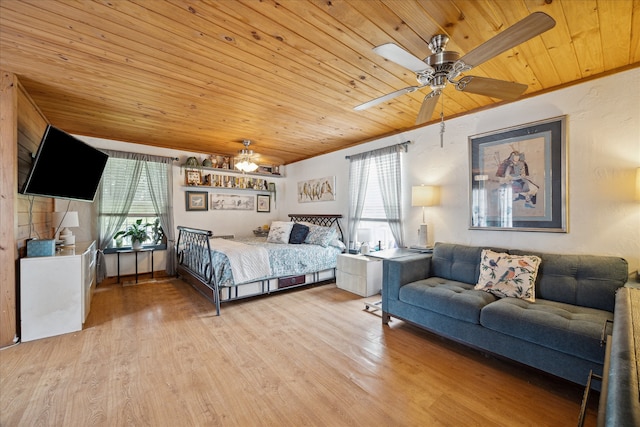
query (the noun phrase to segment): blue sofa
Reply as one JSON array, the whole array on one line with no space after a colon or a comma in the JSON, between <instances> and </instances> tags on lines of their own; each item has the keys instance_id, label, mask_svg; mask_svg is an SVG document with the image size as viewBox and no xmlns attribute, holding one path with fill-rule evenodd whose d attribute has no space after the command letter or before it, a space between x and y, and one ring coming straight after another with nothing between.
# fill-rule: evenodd
<instances>
[{"instance_id":1,"label":"blue sofa","mask_svg":"<svg viewBox=\"0 0 640 427\"><path fill-rule=\"evenodd\" d=\"M600 340L610 334L617 288L624 286L628 278L628 266L626 260L616 257L554 254L499 248L485 248L512 255L534 255L541 258L535 282L535 302L517 298L500 298L491 293L474 289L480 274L482 248L437 242L432 254L419 254L384 261L382 300L383 323L388 323L391 316L414 324L432 332L487 352L519 362L582 385L586 384L591 370L602 376L605 349ZM599 390L600 384L593 384L594 388Z\"/></svg>"}]
</instances>

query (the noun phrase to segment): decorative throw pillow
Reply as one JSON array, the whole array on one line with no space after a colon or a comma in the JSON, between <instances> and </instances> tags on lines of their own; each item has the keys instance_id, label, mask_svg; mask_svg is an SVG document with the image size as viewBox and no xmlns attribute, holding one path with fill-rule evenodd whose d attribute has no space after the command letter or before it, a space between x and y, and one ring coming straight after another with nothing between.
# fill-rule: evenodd
<instances>
[{"instance_id":1,"label":"decorative throw pillow","mask_svg":"<svg viewBox=\"0 0 640 427\"><path fill-rule=\"evenodd\" d=\"M319 245L325 247L329 245L336 237L336 231L334 228L314 225L313 225L309 227L309 233L305 239L305 243Z\"/></svg>"},{"instance_id":2,"label":"decorative throw pillow","mask_svg":"<svg viewBox=\"0 0 640 427\"><path fill-rule=\"evenodd\" d=\"M481 255L480 274L478 283L474 288L491 293L499 297L513 297L523 299L531 302L535 301L535 282L541 258L533 255L528 255L516 256L505 253L500 253L485 249Z\"/></svg>"},{"instance_id":3,"label":"decorative throw pillow","mask_svg":"<svg viewBox=\"0 0 640 427\"><path fill-rule=\"evenodd\" d=\"M267 242L272 243L288 243L293 226L293 222L277 221L273 221L267 237Z\"/></svg>"},{"instance_id":4,"label":"decorative throw pillow","mask_svg":"<svg viewBox=\"0 0 640 427\"><path fill-rule=\"evenodd\" d=\"M290 234L289 241L290 244L303 244L309 232L309 227L305 225L297 223L294 223Z\"/></svg>"}]
</instances>

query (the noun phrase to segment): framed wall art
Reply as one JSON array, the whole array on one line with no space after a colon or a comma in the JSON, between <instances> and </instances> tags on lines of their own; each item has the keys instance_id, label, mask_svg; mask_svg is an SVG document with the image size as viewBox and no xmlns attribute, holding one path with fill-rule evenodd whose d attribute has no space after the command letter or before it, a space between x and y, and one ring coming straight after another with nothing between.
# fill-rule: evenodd
<instances>
[{"instance_id":1,"label":"framed wall art","mask_svg":"<svg viewBox=\"0 0 640 427\"><path fill-rule=\"evenodd\" d=\"M200 185L201 183L201 172L198 170L186 170L186 184L189 185Z\"/></svg>"},{"instance_id":2,"label":"framed wall art","mask_svg":"<svg viewBox=\"0 0 640 427\"><path fill-rule=\"evenodd\" d=\"M566 115L528 124L469 137L470 161L470 229L479 229L556 232L567 232L567 200Z\"/></svg>"},{"instance_id":3,"label":"framed wall art","mask_svg":"<svg viewBox=\"0 0 640 427\"><path fill-rule=\"evenodd\" d=\"M270 195L257 195L257 212L270 212Z\"/></svg>"},{"instance_id":4,"label":"framed wall art","mask_svg":"<svg viewBox=\"0 0 640 427\"><path fill-rule=\"evenodd\" d=\"M208 192L192 191L185 192L186 196L186 211L208 211Z\"/></svg>"},{"instance_id":5,"label":"framed wall art","mask_svg":"<svg viewBox=\"0 0 640 427\"><path fill-rule=\"evenodd\" d=\"M298 182L297 191L299 204L300 203L326 201L335 201L335 176L329 176L331 177L326 177Z\"/></svg>"},{"instance_id":6,"label":"framed wall art","mask_svg":"<svg viewBox=\"0 0 640 427\"><path fill-rule=\"evenodd\" d=\"M221 194L215 194L211 194L211 210L255 210L255 197L252 195Z\"/></svg>"}]
</instances>

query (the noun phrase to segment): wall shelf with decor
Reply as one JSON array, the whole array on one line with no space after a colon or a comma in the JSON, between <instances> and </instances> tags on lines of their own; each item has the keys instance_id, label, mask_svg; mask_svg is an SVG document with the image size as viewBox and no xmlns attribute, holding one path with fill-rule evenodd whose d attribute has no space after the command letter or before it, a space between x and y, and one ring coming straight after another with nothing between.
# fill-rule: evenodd
<instances>
[{"instance_id":1,"label":"wall shelf with decor","mask_svg":"<svg viewBox=\"0 0 640 427\"><path fill-rule=\"evenodd\" d=\"M183 185L182 188L186 191L194 190L199 191L210 191L227 190L235 192L240 191L244 192L244 191L257 193L272 192L275 190L261 189L248 188L232 187L217 187L205 185Z\"/></svg>"},{"instance_id":2,"label":"wall shelf with decor","mask_svg":"<svg viewBox=\"0 0 640 427\"><path fill-rule=\"evenodd\" d=\"M203 176L201 172L197 170L186 170L185 175L185 183L183 187L193 188L237 190L262 191L275 192L276 187L274 182L269 182L264 177L214 174L207 174Z\"/></svg>"},{"instance_id":3,"label":"wall shelf with decor","mask_svg":"<svg viewBox=\"0 0 640 427\"><path fill-rule=\"evenodd\" d=\"M244 175L260 177L268 177L281 178L284 176L281 174L282 166L276 165L258 165L258 169L253 172L243 172L234 168L234 158L229 156L213 155L201 163L194 157L188 158L187 161L180 166L187 171L191 170L196 171L200 171L204 175L206 170L218 174L225 174ZM216 158L215 162L211 161Z\"/></svg>"},{"instance_id":4,"label":"wall shelf with decor","mask_svg":"<svg viewBox=\"0 0 640 427\"><path fill-rule=\"evenodd\" d=\"M284 177L281 173L267 172L267 170L275 170L277 167L266 166L260 166L256 172L244 172L236 170L232 168L228 169L202 166L196 169L204 171L209 171L217 173L226 174L243 175L261 177L267 177L280 178ZM278 167L279 171L282 167ZM263 170L266 172L259 172Z\"/></svg>"}]
</instances>

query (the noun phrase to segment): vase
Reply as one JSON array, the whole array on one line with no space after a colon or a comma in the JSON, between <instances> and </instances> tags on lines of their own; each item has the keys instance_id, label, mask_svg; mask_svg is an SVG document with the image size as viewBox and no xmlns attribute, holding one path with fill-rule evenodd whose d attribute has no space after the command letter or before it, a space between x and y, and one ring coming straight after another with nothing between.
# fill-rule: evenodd
<instances>
[{"instance_id":1,"label":"vase","mask_svg":"<svg viewBox=\"0 0 640 427\"><path fill-rule=\"evenodd\" d=\"M137 240L136 241L132 241L132 249L137 250L143 249L142 248L142 242Z\"/></svg>"}]
</instances>

